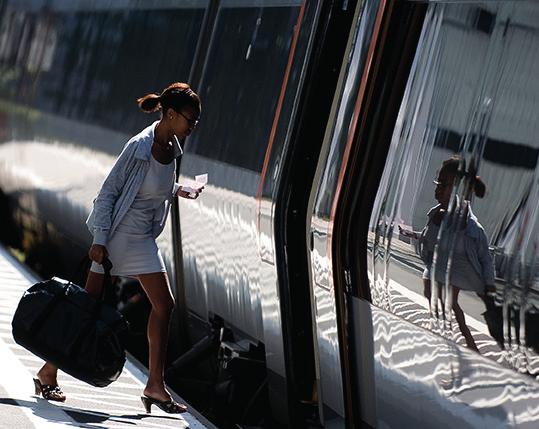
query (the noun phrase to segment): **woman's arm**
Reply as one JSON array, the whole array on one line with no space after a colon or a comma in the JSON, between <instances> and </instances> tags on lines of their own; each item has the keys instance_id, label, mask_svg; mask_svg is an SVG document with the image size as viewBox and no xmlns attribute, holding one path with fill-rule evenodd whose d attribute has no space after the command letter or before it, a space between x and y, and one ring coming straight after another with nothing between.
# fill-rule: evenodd
<instances>
[{"instance_id":1,"label":"woman's arm","mask_svg":"<svg viewBox=\"0 0 539 429\"><path fill-rule=\"evenodd\" d=\"M419 239L421 234L421 231L415 231L411 229L409 229L400 225L398 225L398 229L400 234L406 237L414 238L415 239Z\"/></svg>"},{"instance_id":2,"label":"woman's arm","mask_svg":"<svg viewBox=\"0 0 539 429\"><path fill-rule=\"evenodd\" d=\"M480 230L477 253L479 261L481 265L483 277L483 280L487 289L491 289L495 283L495 270L493 260L490 253L488 244L488 240L484 231L481 228Z\"/></svg>"},{"instance_id":3,"label":"woman's arm","mask_svg":"<svg viewBox=\"0 0 539 429\"><path fill-rule=\"evenodd\" d=\"M93 228L93 244L105 245L107 240L112 221L112 213L116 202L121 193L134 157L134 149L136 145L132 143L128 143L124 148L103 183L97 197L94 202L95 218Z\"/></svg>"}]
</instances>

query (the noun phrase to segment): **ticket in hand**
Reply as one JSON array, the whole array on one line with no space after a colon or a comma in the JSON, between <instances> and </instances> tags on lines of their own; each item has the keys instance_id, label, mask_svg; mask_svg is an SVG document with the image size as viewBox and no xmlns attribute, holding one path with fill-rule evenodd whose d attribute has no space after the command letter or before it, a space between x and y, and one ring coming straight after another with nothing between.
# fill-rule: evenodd
<instances>
[{"instance_id":1,"label":"ticket in hand","mask_svg":"<svg viewBox=\"0 0 539 429\"><path fill-rule=\"evenodd\" d=\"M207 184L208 178L208 173L195 176L195 181L187 179L187 184L181 185L180 189L185 192L189 193L193 197L198 193L200 193L202 188Z\"/></svg>"},{"instance_id":2,"label":"ticket in hand","mask_svg":"<svg viewBox=\"0 0 539 429\"><path fill-rule=\"evenodd\" d=\"M196 175L195 178L196 183L197 181L197 185L204 186L207 184L208 180L208 174L206 173L204 174Z\"/></svg>"},{"instance_id":3,"label":"ticket in hand","mask_svg":"<svg viewBox=\"0 0 539 429\"><path fill-rule=\"evenodd\" d=\"M200 191L200 188L196 189L192 187L183 185L180 188L181 190L190 194L195 194Z\"/></svg>"}]
</instances>

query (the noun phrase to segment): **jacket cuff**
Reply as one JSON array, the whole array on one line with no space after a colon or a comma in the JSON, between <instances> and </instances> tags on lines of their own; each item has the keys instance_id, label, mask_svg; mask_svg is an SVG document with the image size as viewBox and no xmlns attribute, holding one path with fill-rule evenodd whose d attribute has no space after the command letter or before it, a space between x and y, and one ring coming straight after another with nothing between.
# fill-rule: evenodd
<instances>
[{"instance_id":1,"label":"jacket cuff","mask_svg":"<svg viewBox=\"0 0 539 429\"><path fill-rule=\"evenodd\" d=\"M177 196L176 194L181 187L182 186L178 183L176 182L174 183L173 192L173 196Z\"/></svg>"},{"instance_id":2,"label":"jacket cuff","mask_svg":"<svg viewBox=\"0 0 539 429\"><path fill-rule=\"evenodd\" d=\"M93 240L93 244L101 245L105 246L107 242L108 235L108 231L96 230L94 231Z\"/></svg>"}]
</instances>

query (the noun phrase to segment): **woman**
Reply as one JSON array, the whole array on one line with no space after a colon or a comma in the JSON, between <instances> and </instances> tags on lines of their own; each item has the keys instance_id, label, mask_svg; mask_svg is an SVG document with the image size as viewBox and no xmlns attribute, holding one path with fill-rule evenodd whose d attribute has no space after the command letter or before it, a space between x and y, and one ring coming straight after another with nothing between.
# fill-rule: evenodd
<instances>
[{"instance_id":1,"label":"woman","mask_svg":"<svg viewBox=\"0 0 539 429\"><path fill-rule=\"evenodd\" d=\"M458 297L461 290L473 291L483 298L486 292L494 289L494 269L493 262L488 249L488 241L483 228L471 210L472 193L481 198L485 195L486 187L480 178L474 174L465 176L465 189L462 200L454 212L456 215L449 219L447 226L451 233L450 238L447 233L439 243L438 238L440 226L447 212L454 184L458 176L461 159L457 155L443 162L436 181L435 197L439 204L429 210L427 214L428 221L419 238L421 258L425 263L426 267L423 273L424 293L430 303L431 293L431 282L434 278L439 284L445 284L445 272L448 266L448 257L451 253L451 260L449 281L451 286L451 298L452 308L459 328L465 339L467 346L472 349L478 351L475 341L465 322L465 315L458 302ZM438 244L436 274L432 273L434 250Z\"/></svg>"},{"instance_id":2,"label":"woman","mask_svg":"<svg viewBox=\"0 0 539 429\"><path fill-rule=\"evenodd\" d=\"M149 356L149 377L141 399L148 413L153 403L168 413L178 413L186 411L186 406L173 401L164 384L164 368L169 329L169 323L174 304L165 267L155 240L162 231L174 196L196 199L203 188L196 189L194 193L185 191L175 181L175 158L183 153L178 140L189 135L198 123L202 105L198 96L186 83L174 83L166 88L160 95L149 94L137 100L140 108L145 112L161 111L160 119L129 140L100 189L87 223L93 237L93 243L88 253L92 263L86 284L87 291L94 296L99 296L104 272L100 264L107 258L113 263L112 276L130 276L139 280L152 306L148 324ZM48 400L65 401L66 397L57 384L57 367L47 362L38 372L35 380L36 391Z\"/></svg>"}]
</instances>

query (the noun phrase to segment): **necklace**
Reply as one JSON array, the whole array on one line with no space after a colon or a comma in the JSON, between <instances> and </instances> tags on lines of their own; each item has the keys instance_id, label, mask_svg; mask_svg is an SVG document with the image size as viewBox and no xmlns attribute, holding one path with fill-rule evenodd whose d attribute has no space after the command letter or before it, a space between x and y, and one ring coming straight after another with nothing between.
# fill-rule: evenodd
<instances>
[{"instance_id":1,"label":"necklace","mask_svg":"<svg viewBox=\"0 0 539 429\"><path fill-rule=\"evenodd\" d=\"M173 161L172 151L170 150L168 146L166 148L162 148L162 146L154 140L154 142L152 145L151 152L153 156L159 163L164 164L168 164Z\"/></svg>"}]
</instances>

